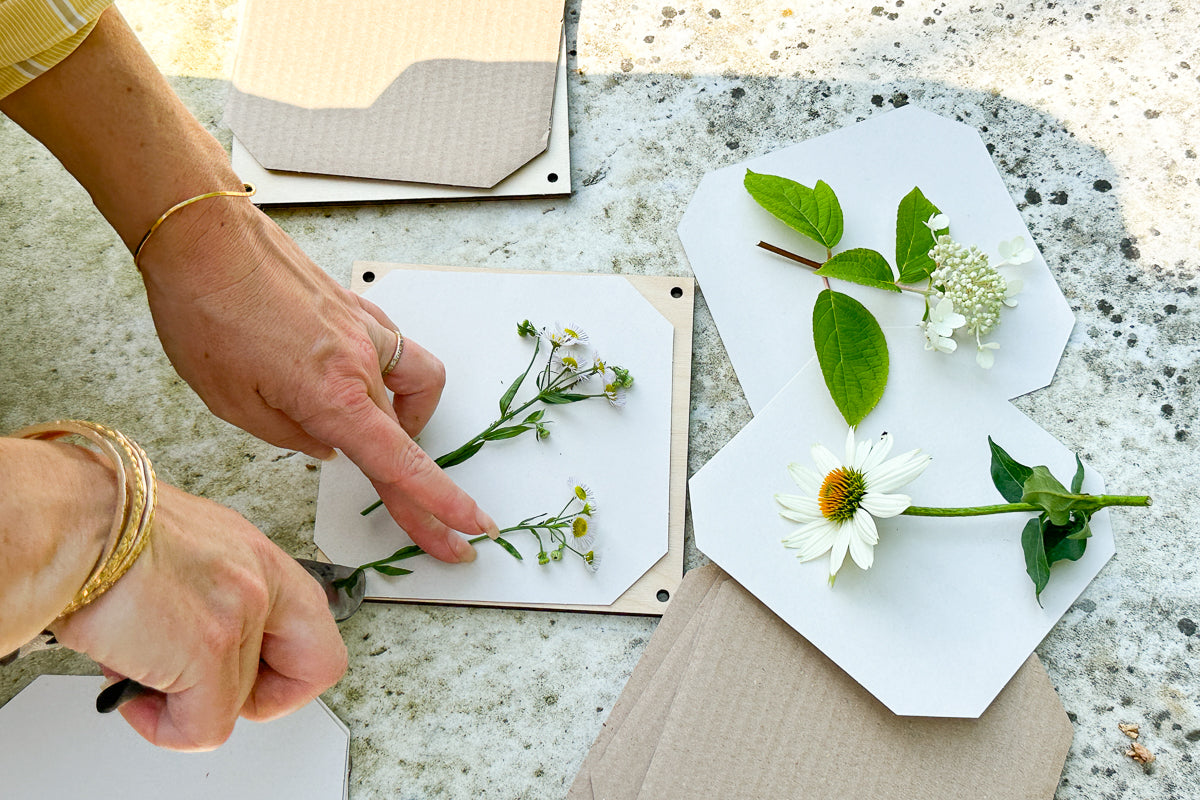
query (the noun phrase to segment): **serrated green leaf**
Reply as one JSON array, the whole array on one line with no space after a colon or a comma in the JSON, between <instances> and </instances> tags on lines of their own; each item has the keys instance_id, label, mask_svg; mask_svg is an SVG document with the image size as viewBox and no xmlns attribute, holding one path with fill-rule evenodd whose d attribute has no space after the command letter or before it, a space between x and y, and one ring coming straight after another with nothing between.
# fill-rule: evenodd
<instances>
[{"instance_id":1,"label":"serrated green leaf","mask_svg":"<svg viewBox=\"0 0 1200 800\"><path fill-rule=\"evenodd\" d=\"M819 180L814 188L809 188L795 181L778 176L759 174L748 170L744 180L744 186L757 203L790 227L821 245L831 249L840 241L843 233L843 214L835 193L827 184Z\"/></svg>"},{"instance_id":2,"label":"serrated green leaf","mask_svg":"<svg viewBox=\"0 0 1200 800\"><path fill-rule=\"evenodd\" d=\"M399 576L411 574L412 570L405 569L386 565L378 565L373 567L374 570L380 573L391 576Z\"/></svg>"},{"instance_id":3,"label":"serrated green leaf","mask_svg":"<svg viewBox=\"0 0 1200 800\"><path fill-rule=\"evenodd\" d=\"M1071 492L1077 494L1081 491L1084 478L1084 467L1077 453L1075 457L1077 468L1072 480L1071 487Z\"/></svg>"},{"instance_id":4,"label":"serrated green leaf","mask_svg":"<svg viewBox=\"0 0 1200 800\"><path fill-rule=\"evenodd\" d=\"M925 223L934 215L940 213L939 209L927 199L917 186L901 200L897 211L896 232L896 261L901 283L915 283L926 280L936 266L927 253L935 244L934 234Z\"/></svg>"},{"instance_id":5,"label":"serrated green leaf","mask_svg":"<svg viewBox=\"0 0 1200 800\"><path fill-rule=\"evenodd\" d=\"M1024 491L1024 483L1031 473L1032 469L1015 461L1007 452L992 440L989 435L988 440L991 456L990 472L994 484L1004 499L1011 503L1020 502Z\"/></svg>"},{"instance_id":6,"label":"serrated green leaf","mask_svg":"<svg viewBox=\"0 0 1200 800\"><path fill-rule=\"evenodd\" d=\"M893 291L898 293L902 291L895 283L895 278L884 256L876 251L865 248L855 248L837 254L825 262L822 267L815 272L818 276L834 278L871 287Z\"/></svg>"},{"instance_id":7,"label":"serrated green leaf","mask_svg":"<svg viewBox=\"0 0 1200 800\"><path fill-rule=\"evenodd\" d=\"M498 544L517 560L523 560L523 558L517 549L508 541L502 537L497 537L494 541Z\"/></svg>"},{"instance_id":8,"label":"serrated green leaf","mask_svg":"<svg viewBox=\"0 0 1200 800\"><path fill-rule=\"evenodd\" d=\"M1049 577L1049 567L1044 546L1041 523L1039 517L1028 520L1022 531L1021 542L1026 564L1027 573L1035 586L1035 596L1040 606L1040 595L1048 583Z\"/></svg>"},{"instance_id":9,"label":"serrated green leaf","mask_svg":"<svg viewBox=\"0 0 1200 800\"><path fill-rule=\"evenodd\" d=\"M1063 526L1069 522L1070 512L1077 507L1077 500L1050 472L1046 466L1035 466L1024 483L1020 502L1031 503L1038 506L1044 510L1053 524Z\"/></svg>"},{"instance_id":10,"label":"serrated green leaf","mask_svg":"<svg viewBox=\"0 0 1200 800\"><path fill-rule=\"evenodd\" d=\"M531 430L532 426L520 425L501 428L488 432L481 437L486 441L496 441L515 437L526 431Z\"/></svg>"},{"instance_id":11,"label":"serrated green leaf","mask_svg":"<svg viewBox=\"0 0 1200 800\"><path fill-rule=\"evenodd\" d=\"M826 289L819 294L813 309L813 329L815 346L825 382L832 398L849 425L857 425L879 402L887 383L889 360L886 339L877 321L862 304L847 295Z\"/></svg>"}]
</instances>

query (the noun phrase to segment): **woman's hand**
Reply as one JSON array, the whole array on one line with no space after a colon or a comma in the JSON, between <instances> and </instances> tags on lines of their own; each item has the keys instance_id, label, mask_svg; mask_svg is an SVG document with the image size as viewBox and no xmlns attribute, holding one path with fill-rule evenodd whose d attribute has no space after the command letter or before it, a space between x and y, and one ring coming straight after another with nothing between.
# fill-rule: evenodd
<instances>
[{"instance_id":1,"label":"woman's hand","mask_svg":"<svg viewBox=\"0 0 1200 800\"><path fill-rule=\"evenodd\" d=\"M146 246L141 261L151 309L162 344L172 363L216 415L273 444L328 459L339 449L368 475L396 522L431 555L446 561L472 561L475 550L455 530L472 536L497 531L495 523L412 440L434 412L444 384L442 363L408 337L401 358L385 379L381 373L395 352L397 327L378 307L336 284L276 225L246 200L221 197L186 207L170 217Z\"/></svg>"},{"instance_id":2,"label":"woman's hand","mask_svg":"<svg viewBox=\"0 0 1200 800\"><path fill-rule=\"evenodd\" d=\"M212 749L227 740L239 715L254 720L270 720L298 709L338 681L347 667L347 652L319 584L294 561L236 512L160 483L158 509L147 547L128 572L97 600L52 627L62 644L92 656L111 675L130 677L165 694L146 694L120 707L130 726L155 745L180 750Z\"/></svg>"}]
</instances>

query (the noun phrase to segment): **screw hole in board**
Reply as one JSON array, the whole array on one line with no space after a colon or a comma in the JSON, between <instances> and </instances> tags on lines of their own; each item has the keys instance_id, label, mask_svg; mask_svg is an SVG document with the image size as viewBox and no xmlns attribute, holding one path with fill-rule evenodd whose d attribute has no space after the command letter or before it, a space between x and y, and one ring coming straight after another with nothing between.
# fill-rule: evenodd
<instances>
[{"instance_id":1,"label":"screw hole in board","mask_svg":"<svg viewBox=\"0 0 1200 800\"><path fill-rule=\"evenodd\" d=\"M551 183L557 182L559 177L557 173L551 173L547 174L547 181Z\"/></svg>"},{"instance_id":2,"label":"screw hole in board","mask_svg":"<svg viewBox=\"0 0 1200 800\"><path fill-rule=\"evenodd\" d=\"M683 297L683 288L676 286L671 289L670 293L672 297L677 299Z\"/></svg>"},{"instance_id":3,"label":"screw hole in board","mask_svg":"<svg viewBox=\"0 0 1200 800\"><path fill-rule=\"evenodd\" d=\"M659 601L665 603L670 599L670 593L665 589L661 589L657 592L656 596Z\"/></svg>"},{"instance_id":4,"label":"screw hole in board","mask_svg":"<svg viewBox=\"0 0 1200 800\"><path fill-rule=\"evenodd\" d=\"M362 280L366 283L373 282L375 278L375 274L371 271L365 271L362 276Z\"/></svg>"}]
</instances>

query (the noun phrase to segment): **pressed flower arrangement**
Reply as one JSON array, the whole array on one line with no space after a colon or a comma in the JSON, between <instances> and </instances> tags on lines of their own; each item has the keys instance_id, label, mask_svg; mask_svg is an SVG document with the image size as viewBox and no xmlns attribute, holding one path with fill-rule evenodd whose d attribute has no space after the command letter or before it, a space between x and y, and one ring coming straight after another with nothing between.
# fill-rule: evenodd
<instances>
[{"instance_id":1,"label":"pressed flower arrangement","mask_svg":"<svg viewBox=\"0 0 1200 800\"><path fill-rule=\"evenodd\" d=\"M898 516L956 517L1004 513L1036 513L1023 526L1021 540L1027 571L1038 599L1049 581L1051 564L1061 560L1078 560L1085 551L1093 513L1108 506L1150 506L1148 496L1092 495L1081 492L1084 473L1080 459L1069 489L1043 466L1025 467L989 438L991 480L1007 503L953 508L914 506L910 496L894 492L919 476L931 461L917 449L889 459L893 439L886 432L876 441L856 441L855 429L883 397L890 369L886 337L876 319L861 302L830 287L831 278L890 292L910 292L924 297L924 312L917 324L929 352L952 353L958 348L960 333L974 341L977 365L990 370L1000 344L985 340L1001 322L1003 309L1014 306L1023 281L1000 270L1028 264L1034 256L1021 236L999 243L997 260L974 246L965 246L950 237L950 219L916 187L899 201L896 217L895 270L884 255L864 247L833 253L843 236L843 213L834 190L822 180L811 188L784 177L747 172L743 185L756 202L790 227L826 248L826 261L819 263L761 241L758 246L811 268L826 284L813 306L813 338L825 385L849 428L844 459L840 461L824 444L814 444L811 455L817 471L793 462L787 470L803 494L776 494L781 516L801 525L782 540L804 562L829 554L829 580L832 585L848 554L861 569L871 568L879 532L874 520Z\"/></svg>"}]
</instances>

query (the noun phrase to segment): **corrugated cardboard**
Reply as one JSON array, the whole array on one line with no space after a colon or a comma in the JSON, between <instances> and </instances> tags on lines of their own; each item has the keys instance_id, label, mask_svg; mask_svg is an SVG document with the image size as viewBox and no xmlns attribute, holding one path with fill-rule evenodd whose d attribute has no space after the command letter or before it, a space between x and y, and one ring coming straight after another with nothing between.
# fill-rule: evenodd
<instances>
[{"instance_id":1,"label":"corrugated cardboard","mask_svg":"<svg viewBox=\"0 0 1200 800\"><path fill-rule=\"evenodd\" d=\"M979 720L897 717L735 582L712 566L688 575L660 627L672 646L648 646L646 669L640 664L597 741L600 755L590 754L569 795L570 800L619 800L623 798L829 798L895 800L931 797L968 797L989 800L1052 798L1072 737L1071 726L1041 664L1033 655ZM681 672L671 666L681 661L687 665Z\"/></svg>"},{"instance_id":2,"label":"corrugated cardboard","mask_svg":"<svg viewBox=\"0 0 1200 800\"><path fill-rule=\"evenodd\" d=\"M407 0L402 4L381 0L246 0L228 115L229 126L258 162L267 169L490 188L546 148L563 18L563 0Z\"/></svg>"}]
</instances>

